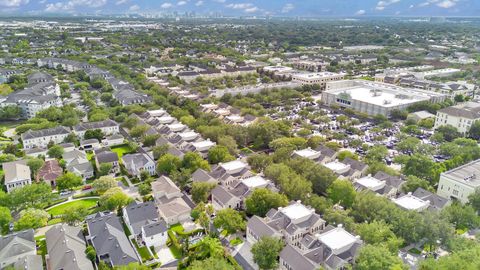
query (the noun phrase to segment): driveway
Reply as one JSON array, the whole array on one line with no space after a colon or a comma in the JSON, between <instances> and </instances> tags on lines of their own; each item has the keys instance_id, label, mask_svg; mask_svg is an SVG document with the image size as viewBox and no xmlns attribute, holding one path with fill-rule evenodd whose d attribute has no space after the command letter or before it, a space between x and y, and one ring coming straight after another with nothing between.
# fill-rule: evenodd
<instances>
[{"instance_id":1,"label":"driveway","mask_svg":"<svg viewBox=\"0 0 480 270\"><path fill-rule=\"evenodd\" d=\"M170 263L176 261L176 260L168 247L164 246L162 247L156 247L155 250L157 253L158 258L161 263L161 265L165 265Z\"/></svg>"}]
</instances>

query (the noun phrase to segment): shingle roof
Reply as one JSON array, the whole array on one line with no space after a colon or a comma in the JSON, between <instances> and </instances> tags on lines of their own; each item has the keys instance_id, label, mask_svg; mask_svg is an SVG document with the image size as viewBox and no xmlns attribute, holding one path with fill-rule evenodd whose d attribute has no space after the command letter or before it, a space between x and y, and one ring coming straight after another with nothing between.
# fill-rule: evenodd
<instances>
[{"instance_id":1,"label":"shingle roof","mask_svg":"<svg viewBox=\"0 0 480 270\"><path fill-rule=\"evenodd\" d=\"M25 140L37 138L48 136L61 135L68 134L70 133L70 129L66 127L62 126L58 126L58 127L46 129L39 130L33 131L35 130L30 130L26 132L21 135L22 140Z\"/></svg>"},{"instance_id":2,"label":"shingle roof","mask_svg":"<svg viewBox=\"0 0 480 270\"><path fill-rule=\"evenodd\" d=\"M18 256L24 254L29 253L36 250L35 242L34 237L34 233L33 229L17 232L3 236L0 236L0 261L6 261L10 258Z\"/></svg>"},{"instance_id":3,"label":"shingle roof","mask_svg":"<svg viewBox=\"0 0 480 270\"><path fill-rule=\"evenodd\" d=\"M113 127L118 126L118 123L110 119L108 119L103 121L93 122L81 123L73 127L74 130L78 132L79 131L83 131L90 130L99 129L107 127Z\"/></svg>"},{"instance_id":4,"label":"shingle roof","mask_svg":"<svg viewBox=\"0 0 480 270\"><path fill-rule=\"evenodd\" d=\"M127 215L134 234L137 235L141 233L141 228L146 225L154 223L158 221L158 216L157 209L153 201L149 201L142 203L135 201L125 207L125 211Z\"/></svg>"}]
</instances>

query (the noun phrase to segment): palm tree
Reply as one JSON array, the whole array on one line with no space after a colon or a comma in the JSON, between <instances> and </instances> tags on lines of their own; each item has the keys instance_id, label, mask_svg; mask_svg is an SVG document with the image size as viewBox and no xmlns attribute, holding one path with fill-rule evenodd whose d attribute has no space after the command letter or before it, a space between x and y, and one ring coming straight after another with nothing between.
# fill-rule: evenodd
<instances>
[{"instance_id":1,"label":"palm tree","mask_svg":"<svg viewBox=\"0 0 480 270\"><path fill-rule=\"evenodd\" d=\"M223 247L219 239L218 238L214 238L207 236L200 242L196 250L199 258L218 257L223 257L225 252Z\"/></svg>"}]
</instances>

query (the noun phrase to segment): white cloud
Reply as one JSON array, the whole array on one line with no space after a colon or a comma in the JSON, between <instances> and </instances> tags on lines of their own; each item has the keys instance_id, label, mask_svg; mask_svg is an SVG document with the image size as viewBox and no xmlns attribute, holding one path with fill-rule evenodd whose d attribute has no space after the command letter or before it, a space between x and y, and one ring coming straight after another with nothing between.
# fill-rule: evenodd
<instances>
[{"instance_id":1,"label":"white cloud","mask_svg":"<svg viewBox=\"0 0 480 270\"><path fill-rule=\"evenodd\" d=\"M221 3L226 3L226 0L214 0L214 2Z\"/></svg>"},{"instance_id":2,"label":"white cloud","mask_svg":"<svg viewBox=\"0 0 480 270\"><path fill-rule=\"evenodd\" d=\"M244 12L249 13L254 13L260 10L259 9L258 7L252 7L250 8L244 9Z\"/></svg>"},{"instance_id":3,"label":"white cloud","mask_svg":"<svg viewBox=\"0 0 480 270\"><path fill-rule=\"evenodd\" d=\"M179 6L182 6L187 4L187 1L180 1L176 4Z\"/></svg>"},{"instance_id":4,"label":"white cloud","mask_svg":"<svg viewBox=\"0 0 480 270\"><path fill-rule=\"evenodd\" d=\"M294 9L296 7L293 4L289 3L288 3L284 6L283 7L281 11L283 13L288 13Z\"/></svg>"},{"instance_id":5,"label":"white cloud","mask_svg":"<svg viewBox=\"0 0 480 270\"><path fill-rule=\"evenodd\" d=\"M413 4L409 6L410 9L414 8L414 5Z\"/></svg>"},{"instance_id":6,"label":"white cloud","mask_svg":"<svg viewBox=\"0 0 480 270\"><path fill-rule=\"evenodd\" d=\"M380 11L385 9L387 7L393 4L400 2L402 0L381 0L383 1L379 1L376 6L375 9Z\"/></svg>"},{"instance_id":7,"label":"white cloud","mask_svg":"<svg viewBox=\"0 0 480 270\"><path fill-rule=\"evenodd\" d=\"M126 3L130 0L120 0L116 1L115 5L121 5Z\"/></svg>"},{"instance_id":8,"label":"white cloud","mask_svg":"<svg viewBox=\"0 0 480 270\"><path fill-rule=\"evenodd\" d=\"M261 9L260 9L253 4L251 3L239 3L233 4L234 3L226 5L225 6L225 7L238 10L243 10L243 12L248 13L255 13L259 11L261 11Z\"/></svg>"},{"instance_id":9,"label":"white cloud","mask_svg":"<svg viewBox=\"0 0 480 270\"><path fill-rule=\"evenodd\" d=\"M163 3L160 7L164 9L167 9L172 7L173 5L171 3L165 2L167 3Z\"/></svg>"},{"instance_id":10,"label":"white cloud","mask_svg":"<svg viewBox=\"0 0 480 270\"><path fill-rule=\"evenodd\" d=\"M452 7L456 5L456 0L446 0L442 1L438 3L437 4L438 7L445 8L447 9Z\"/></svg>"},{"instance_id":11,"label":"white cloud","mask_svg":"<svg viewBox=\"0 0 480 270\"><path fill-rule=\"evenodd\" d=\"M29 0L0 0L0 6L7 7L18 7L22 5L25 5L29 3Z\"/></svg>"},{"instance_id":12,"label":"white cloud","mask_svg":"<svg viewBox=\"0 0 480 270\"><path fill-rule=\"evenodd\" d=\"M197 6L198 7L203 5L205 3L203 2L205 1L201 0L197 2L196 1L195 6Z\"/></svg>"},{"instance_id":13,"label":"white cloud","mask_svg":"<svg viewBox=\"0 0 480 270\"><path fill-rule=\"evenodd\" d=\"M367 12L366 11L362 9L363 10L359 10L354 14L357 15L363 15Z\"/></svg>"},{"instance_id":14,"label":"white cloud","mask_svg":"<svg viewBox=\"0 0 480 270\"><path fill-rule=\"evenodd\" d=\"M140 10L140 7L139 6L135 4L136 5L133 5L129 7L129 11L135 12L136 11Z\"/></svg>"},{"instance_id":15,"label":"white cloud","mask_svg":"<svg viewBox=\"0 0 480 270\"><path fill-rule=\"evenodd\" d=\"M50 3L46 5L46 7L45 11L50 12L67 11L71 11L75 10L76 7L83 7L98 8L105 5L107 2L107 0L70 0L70 1L63 3L65 2Z\"/></svg>"}]
</instances>

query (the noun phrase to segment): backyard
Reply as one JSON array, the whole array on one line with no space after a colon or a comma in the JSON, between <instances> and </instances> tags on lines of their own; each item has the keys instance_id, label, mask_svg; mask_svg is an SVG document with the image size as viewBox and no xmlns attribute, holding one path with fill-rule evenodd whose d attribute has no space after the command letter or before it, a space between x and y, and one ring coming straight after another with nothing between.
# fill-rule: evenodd
<instances>
[{"instance_id":1,"label":"backyard","mask_svg":"<svg viewBox=\"0 0 480 270\"><path fill-rule=\"evenodd\" d=\"M127 154L135 152L135 150L131 148L128 144L122 144L124 145L119 145L111 147L111 151L117 153L118 157L120 158L125 154Z\"/></svg>"},{"instance_id":2,"label":"backyard","mask_svg":"<svg viewBox=\"0 0 480 270\"><path fill-rule=\"evenodd\" d=\"M64 212L73 207L82 206L84 206L90 209L96 207L98 200L97 198L86 198L88 199L84 199L76 200L66 203L55 206L47 210L48 213L54 216L58 216L63 214ZM94 212L95 209L91 209L91 212Z\"/></svg>"}]
</instances>

